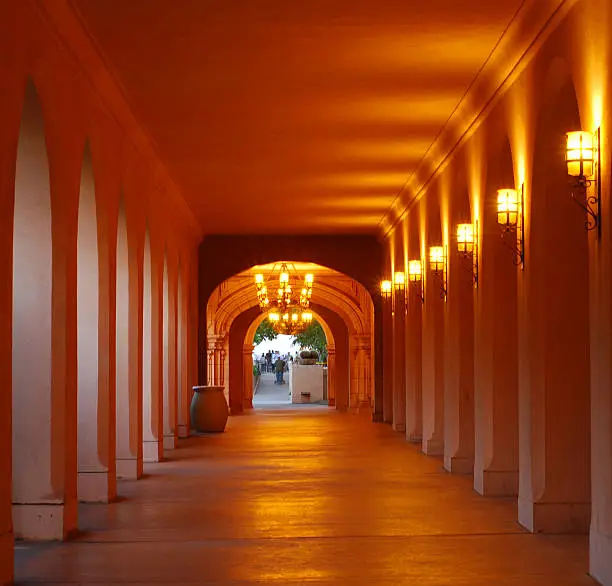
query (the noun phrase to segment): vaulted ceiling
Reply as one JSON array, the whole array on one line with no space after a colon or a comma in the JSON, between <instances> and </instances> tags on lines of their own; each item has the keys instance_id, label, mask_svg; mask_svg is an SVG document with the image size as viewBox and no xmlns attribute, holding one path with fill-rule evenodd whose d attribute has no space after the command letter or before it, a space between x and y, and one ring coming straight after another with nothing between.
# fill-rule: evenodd
<instances>
[{"instance_id":1,"label":"vaulted ceiling","mask_svg":"<svg viewBox=\"0 0 612 586\"><path fill-rule=\"evenodd\" d=\"M111 0L73 0L73 4L158 154L206 233L374 232L511 22L523 0Z\"/></svg>"}]
</instances>

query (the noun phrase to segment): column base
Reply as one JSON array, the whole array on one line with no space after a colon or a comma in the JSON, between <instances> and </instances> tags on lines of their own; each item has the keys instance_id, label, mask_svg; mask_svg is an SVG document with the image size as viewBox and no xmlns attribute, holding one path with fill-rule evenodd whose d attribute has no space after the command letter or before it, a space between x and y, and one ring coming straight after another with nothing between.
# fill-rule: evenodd
<instances>
[{"instance_id":1,"label":"column base","mask_svg":"<svg viewBox=\"0 0 612 586\"><path fill-rule=\"evenodd\" d=\"M13 583L14 573L14 538L12 533L2 533L0 536L0 586L7 586Z\"/></svg>"},{"instance_id":2,"label":"column base","mask_svg":"<svg viewBox=\"0 0 612 586\"><path fill-rule=\"evenodd\" d=\"M328 398L328 406L330 407L334 407L335 405L335 397L331 397L333 398Z\"/></svg>"},{"instance_id":3,"label":"column base","mask_svg":"<svg viewBox=\"0 0 612 586\"><path fill-rule=\"evenodd\" d=\"M516 497L518 494L518 471L510 471L484 470L480 473L476 472L474 476L474 487L475 491L484 496L491 497Z\"/></svg>"},{"instance_id":4,"label":"column base","mask_svg":"<svg viewBox=\"0 0 612 586\"><path fill-rule=\"evenodd\" d=\"M519 496L518 503L518 520L520 524L532 533L559 534L587 534L589 530L591 503L564 503L534 502Z\"/></svg>"},{"instance_id":5,"label":"column base","mask_svg":"<svg viewBox=\"0 0 612 586\"><path fill-rule=\"evenodd\" d=\"M394 431L404 433L406 430L405 424L403 423L393 423L393 425L392 427Z\"/></svg>"},{"instance_id":6,"label":"column base","mask_svg":"<svg viewBox=\"0 0 612 586\"><path fill-rule=\"evenodd\" d=\"M406 440L412 443L422 443L422 434L420 433L407 431L406 434Z\"/></svg>"},{"instance_id":7,"label":"column base","mask_svg":"<svg viewBox=\"0 0 612 586\"><path fill-rule=\"evenodd\" d=\"M136 458L122 459L117 458L116 465L116 472L117 478L124 479L137 480L142 474L142 466Z\"/></svg>"},{"instance_id":8,"label":"column base","mask_svg":"<svg viewBox=\"0 0 612 586\"><path fill-rule=\"evenodd\" d=\"M428 440L422 439L422 450L425 455L430 456L444 456L444 442L436 438L433 438Z\"/></svg>"},{"instance_id":9,"label":"column base","mask_svg":"<svg viewBox=\"0 0 612 586\"><path fill-rule=\"evenodd\" d=\"M181 439L185 439L189 437L190 433L189 426L185 424L179 424L177 427L178 437Z\"/></svg>"},{"instance_id":10,"label":"column base","mask_svg":"<svg viewBox=\"0 0 612 586\"><path fill-rule=\"evenodd\" d=\"M111 498L109 487L109 475L108 471L93 471L89 472L78 472L77 481L77 493L79 502L93 502L106 503L110 502Z\"/></svg>"},{"instance_id":11,"label":"column base","mask_svg":"<svg viewBox=\"0 0 612 586\"><path fill-rule=\"evenodd\" d=\"M41 504L17 503L13 503L12 511L13 519L13 530L15 539L34 540L61 540L65 538L66 534L64 523L65 503L47 503Z\"/></svg>"},{"instance_id":12,"label":"column base","mask_svg":"<svg viewBox=\"0 0 612 586\"><path fill-rule=\"evenodd\" d=\"M590 550L589 559L589 572L592 577L604 586L612 586L612 563L609 561L612 560L612 536L608 536L591 529L589 539L589 546Z\"/></svg>"},{"instance_id":13,"label":"column base","mask_svg":"<svg viewBox=\"0 0 612 586\"><path fill-rule=\"evenodd\" d=\"M174 435L164 435L163 440L163 449L166 450L174 450L176 447L176 439Z\"/></svg>"},{"instance_id":14,"label":"column base","mask_svg":"<svg viewBox=\"0 0 612 586\"><path fill-rule=\"evenodd\" d=\"M449 472L453 474L468 475L473 473L473 459L465 457L445 456L444 459L444 468Z\"/></svg>"},{"instance_id":15,"label":"column base","mask_svg":"<svg viewBox=\"0 0 612 586\"><path fill-rule=\"evenodd\" d=\"M161 461L162 457L159 440L145 440L143 443L143 461L147 463L152 463Z\"/></svg>"}]
</instances>

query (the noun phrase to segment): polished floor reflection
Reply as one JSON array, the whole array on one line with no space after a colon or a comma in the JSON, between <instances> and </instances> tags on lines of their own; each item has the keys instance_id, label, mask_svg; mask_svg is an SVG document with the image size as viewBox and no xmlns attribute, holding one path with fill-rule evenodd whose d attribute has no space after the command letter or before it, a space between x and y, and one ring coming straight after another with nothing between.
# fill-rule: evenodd
<instances>
[{"instance_id":1,"label":"polished floor reflection","mask_svg":"<svg viewBox=\"0 0 612 586\"><path fill-rule=\"evenodd\" d=\"M471 490L471 478L446 475L437 459L427 458L385 425L373 425L363 417L316 409L279 410L232 418L225 435L186 439L165 463L147 465L145 479L120 483L121 500L111 505L82 505L80 513L81 536L71 542L48 545L19 545L16 555L17 584L168 584L239 585L274 584L460 585L464 586L595 585L587 575L587 537L528 535L517 524L514 500L484 499Z\"/></svg>"}]
</instances>

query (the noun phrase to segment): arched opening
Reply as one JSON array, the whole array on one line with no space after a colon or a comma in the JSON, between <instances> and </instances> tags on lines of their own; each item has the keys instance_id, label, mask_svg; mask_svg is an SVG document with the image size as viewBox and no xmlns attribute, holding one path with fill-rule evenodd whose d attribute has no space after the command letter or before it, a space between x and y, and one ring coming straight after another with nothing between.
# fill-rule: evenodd
<instances>
[{"instance_id":1,"label":"arched opening","mask_svg":"<svg viewBox=\"0 0 612 586\"><path fill-rule=\"evenodd\" d=\"M327 353L323 357L318 351L316 357L306 360L301 359L299 354L300 346L300 336L291 336L287 345L276 349L272 340L269 352L272 369L265 369L266 356L254 356L255 348L254 340L258 325L266 319L266 314L261 314L253 321L244 338L243 367L245 380L244 389L245 398L254 408L289 407L306 404L329 405L328 381L329 377L329 366ZM326 351L328 346L335 348L333 335L326 321L313 309L313 323L308 328L312 336L320 337L322 332L325 342ZM260 373L258 387L254 389L254 366ZM303 350L316 350L310 347ZM283 368L282 372L278 372L279 367Z\"/></svg>"},{"instance_id":2,"label":"arched opening","mask_svg":"<svg viewBox=\"0 0 612 586\"><path fill-rule=\"evenodd\" d=\"M155 325L158 321L156 313L160 295L154 295L154 284L151 249L150 235L147 227L145 234L145 240L143 266L143 461L148 462L156 462L162 459L163 455L162 444L160 440L161 422L160 386L158 375L154 370L158 361L157 341L158 337Z\"/></svg>"},{"instance_id":3,"label":"arched opening","mask_svg":"<svg viewBox=\"0 0 612 586\"><path fill-rule=\"evenodd\" d=\"M12 481L14 534L16 538L59 539L63 537L63 517L61 499L57 499L57 488L52 481L55 469L53 442L53 427L63 423L53 417L52 391L52 238L49 170L42 109L34 86L28 82L25 94L16 163L13 241L12 359Z\"/></svg>"},{"instance_id":4,"label":"arched opening","mask_svg":"<svg viewBox=\"0 0 612 586\"><path fill-rule=\"evenodd\" d=\"M564 62L555 59L546 77L540 116L537 124L533 166L533 188L527 191L526 249L524 279L518 285L523 298L519 306L519 396L520 418L519 441L520 449L519 522L532 531L550 533L587 533L590 520L590 406L588 233L585 229L585 213L572 200L572 191L562 150L566 132L582 128L574 86Z\"/></svg>"},{"instance_id":5,"label":"arched opening","mask_svg":"<svg viewBox=\"0 0 612 586\"><path fill-rule=\"evenodd\" d=\"M178 387L177 392L178 396L177 429L179 438L185 438L189 436L190 425L189 424L189 409L192 392L188 387L187 356L187 304L184 296L186 291L184 280L184 264L179 261L177 285L177 373Z\"/></svg>"},{"instance_id":6,"label":"arched opening","mask_svg":"<svg viewBox=\"0 0 612 586\"><path fill-rule=\"evenodd\" d=\"M497 220L497 189L521 188L515 184L513 157L507 136L500 144L491 145L487 150L490 154L488 161L485 187L480 208L480 232L479 271L487 277L480 280L475 305L475 331L474 348L476 369L474 373L475 419L474 487L479 493L489 496L516 496L518 492L518 330L517 326L518 296L517 288L518 260L512 249L516 242L516 232L504 233Z\"/></svg>"},{"instance_id":7,"label":"arched opening","mask_svg":"<svg viewBox=\"0 0 612 586\"><path fill-rule=\"evenodd\" d=\"M163 279L163 437L163 450L170 450L176 448L176 402L174 399L175 385L171 384L171 380L172 374L170 370L171 365L170 360L171 343L170 320L170 295L167 254L164 252Z\"/></svg>"},{"instance_id":8,"label":"arched opening","mask_svg":"<svg viewBox=\"0 0 612 586\"><path fill-rule=\"evenodd\" d=\"M88 143L84 152L81 177L78 214L77 261L77 311L78 377L78 499L85 502L107 502L109 498L108 473L108 446L103 445L99 434L101 399L99 392L99 296L100 280L96 199L91 152Z\"/></svg>"},{"instance_id":9,"label":"arched opening","mask_svg":"<svg viewBox=\"0 0 612 586\"><path fill-rule=\"evenodd\" d=\"M335 379L333 402L338 409L371 413L373 388L374 357L372 350L374 343L374 307L369 292L352 278L331 269L310 263L293 263L299 272L307 268L314 271L314 285L312 297L312 308L329 327L335 341L332 360L339 365L336 370L342 374ZM226 386L226 392L232 414L240 413L251 407L253 360L252 330L250 339L245 339L246 332L260 314L254 278L259 271L273 270L271 265L257 266L238 274L224 282L212 292L207 305L208 348L209 384Z\"/></svg>"},{"instance_id":10,"label":"arched opening","mask_svg":"<svg viewBox=\"0 0 612 586\"><path fill-rule=\"evenodd\" d=\"M116 445L117 477L134 479L138 477L137 464L137 458L132 441L130 387L129 348L129 320L130 316L129 307L129 251L127 221L124 200L120 201L117 229L116 286Z\"/></svg>"}]
</instances>

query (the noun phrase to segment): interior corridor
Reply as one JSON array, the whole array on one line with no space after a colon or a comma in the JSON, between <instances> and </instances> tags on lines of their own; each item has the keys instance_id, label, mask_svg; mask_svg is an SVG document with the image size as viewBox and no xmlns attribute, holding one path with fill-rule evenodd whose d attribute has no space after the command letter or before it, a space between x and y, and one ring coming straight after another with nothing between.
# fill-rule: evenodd
<instances>
[{"instance_id":1,"label":"interior corridor","mask_svg":"<svg viewBox=\"0 0 612 586\"><path fill-rule=\"evenodd\" d=\"M473 492L471 478L444 473L441 459L427 457L387 426L373 425L368 419L326 410L272 411L231 418L226 434L185 439L164 463L146 464L144 479L119 482L120 501L109 505L80 505L80 525L85 532L72 542L16 545L16 584L268 584L487 585L586 585L595 583L587 576L588 554L587 536L546 536L528 533L516 524L516 499L485 499Z\"/></svg>"}]
</instances>

